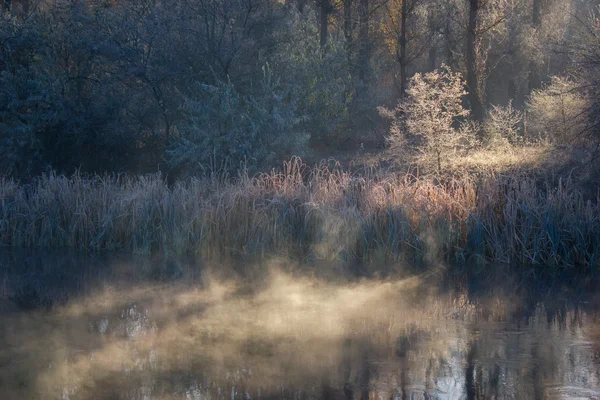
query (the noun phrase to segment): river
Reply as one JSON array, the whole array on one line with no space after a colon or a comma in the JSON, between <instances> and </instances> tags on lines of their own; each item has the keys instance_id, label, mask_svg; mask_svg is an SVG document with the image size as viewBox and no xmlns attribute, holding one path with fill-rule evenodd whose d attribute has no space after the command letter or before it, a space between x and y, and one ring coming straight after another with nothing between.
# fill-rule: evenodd
<instances>
[{"instance_id":1,"label":"river","mask_svg":"<svg viewBox=\"0 0 600 400\"><path fill-rule=\"evenodd\" d=\"M205 269L163 262L158 272L140 257L136 261L108 256L98 258L19 255L2 259L0 282L0 399L365 399L600 399L600 325L598 299L593 292L554 285L536 285L501 274L481 280L457 280L451 283L441 267L426 272L398 275L344 276L334 269L287 267L282 259L239 273L223 273L217 264Z\"/></svg>"}]
</instances>

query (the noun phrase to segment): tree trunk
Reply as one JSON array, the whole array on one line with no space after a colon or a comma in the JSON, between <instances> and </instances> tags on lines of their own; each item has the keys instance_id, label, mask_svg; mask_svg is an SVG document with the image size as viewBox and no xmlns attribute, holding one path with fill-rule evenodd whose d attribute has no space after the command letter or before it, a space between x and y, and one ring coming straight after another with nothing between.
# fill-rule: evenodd
<instances>
[{"instance_id":1,"label":"tree trunk","mask_svg":"<svg viewBox=\"0 0 600 400\"><path fill-rule=\"evenodd\" d=\"M479 7L479 0L469 0L469 15L467 37L466 62L467 64L467 84L469 91L469 98L471 105L471 110L474 120L478 122L483 122L484 116L483 106L478 87L478 81L476 59L477 22Z\"/></svg>"},{"instance_id":2,"label":"tree trunk","mask_svg":"<svg viewBox=\"0 0 600 400\"><path fill-rule=\"evenodd\" d=\"M320 0L320 44L322 48L327 44L328 34L328 18L330 10L329 4L329 0Z\"/></svg>"},{"instance_id":3,"label":"tree trunk","mask_svg":"<svg viewBox=\"0 0 600 400\"><path fill-rule=\"evenodd\" d=\"M453 45L451 41L452 34L451 31L451 19L447 17L444 29L444 35L446 48L445 49L445 58L446 58L445 62L451 69L456 69L456 63L454 58Z\"/></svg>"},{"instance_id":4,"label":"tree trunk","mask_svg":"<svg viewBox=\"0 0 600 400\"><path fill-rule=\"evenodd\" d=\"M352 8L353 0L343 0L344 10L344 27L343 25L344 32L344 36L348 45L352 40Z\"/></svg>"},{"instance_id":5,"label":"tree trunk","mask_svg":"<svg viewBox=\"0 0 600 400\"><path fill-rule=\"evenodd\" d=\"M359 0L359 78L362 84L366 86L368 84L369 76L370 53L369 38L369 0Z\"/></svg>"},{"instance_id":6,"label":"tree trunk","mask_svg":"<svg viewBox=\"0 0 600 400\"><path fill-rule=\"evenodd\" d=\"M405 94L406 90L407 72L407 31L406 27L407 19L408 7L407 0L402 0L401 13L401 21L400 44L400 97L403 98Z\"/></svg>"},{"instance_id":7,"label":"tree trunk","mask_svg":"<svg viewBox=\"0 0 600 400\"><path fill-rule=\"evenodd\" d=\"M533 0L533 7L532 14L533 24L536 28L540 26L541 24L541 16L542 0Z\"/></svg>"},{"instance_id":8,"label":"tree trunk","mask_svg":"<svg viewBox=\"0 0 600 400\"><path fill-rule=\"evenodd\" d=\"M352 29L352 5L353 0L343 0L344 10L344 26L343 26L345 42L346 50L347 57L348 67L351 73L353 72L352 63L353 40Z\"/></svg>"},{"instance_id":9,"label":"tree trunk","mask_svg":"<svg viewBox=\"0 0 600 400\"><path fill-rule=\"evenodd\" d=\"M429 11L428 23L429 27L429 33L431 36L428 58L429 70L432 71L436 69L437 65L437 49L435 41L436 31L435 20L433 12Z\"/></svg>"},{"instance_id":10,"label":"tree trunk","mask_svg":"<svg viewBox=\"0 0 600 400\"><path fill-rule=\"evenodd\" d=\"M538 67L533 60L530 64L529 79L529 92L541 88L542 83L541 80L541 75ZM542 21L541 16L542 0L533 0L532 21L533 26L537 31L541 26Z\"/></svg>"},{"instance_id":11,"label":"tree trunk","mask_svg":"<svg viewBox=\"0 0 600 400\"><path fill-rule=\"evenodd\" d=\"M163 118L165 126L164 130L165 134L165 139L168 141L170 138L171 124L167 109L161 89L156 85L154 85L146 76L146 82L150 85L156 101L162 113Z\"/></svg>"}]
</instances>

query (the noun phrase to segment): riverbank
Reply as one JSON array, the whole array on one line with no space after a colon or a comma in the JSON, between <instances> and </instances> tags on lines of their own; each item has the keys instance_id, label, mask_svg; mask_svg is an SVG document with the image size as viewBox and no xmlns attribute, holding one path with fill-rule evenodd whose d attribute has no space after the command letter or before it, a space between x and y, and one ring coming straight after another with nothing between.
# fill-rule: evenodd
<instances>
[{"instance_id":1,"label":"riverbank","mask_svg":"<svg viewBox=\"0 0 600 400\"><path fill-rule=\"evenodd\" d=\"M538 266L547 269L572 269L585 274L595 271L600 264L600 206L597 199L587 199L567 182L545 184L534 178L481 174L441 180L431 177L391 174L369 169L355 174L327 164L311 168L294 158L281 171L250 177L243 175L231 182L217 178L193 179L170 186L161 175L132 177L118 176L42 176L26 186L6 178L0 181L0 245L13 248L37 248L94 251L125 251L144 254L163 253L192 256L200 259L281 256L304 261L319 260L374 262L443 260L454 263L501 263Z\"/></svg>"}]
</instances>

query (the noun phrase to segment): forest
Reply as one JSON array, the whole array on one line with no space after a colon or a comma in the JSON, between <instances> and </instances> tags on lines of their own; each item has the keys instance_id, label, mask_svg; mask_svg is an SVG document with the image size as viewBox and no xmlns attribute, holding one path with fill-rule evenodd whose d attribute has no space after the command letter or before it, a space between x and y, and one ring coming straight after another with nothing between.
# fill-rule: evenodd
<instances>
[{"instance_id":1,"label":"forest","mask_svg":"<svg viewBox=\"0 0 600 400\"><path fill-rule=\"evenodd\" d=\"M596 159L600 145L600 6L593 0L147 0L131 1L3 0L0 27L0 242L7 247L71 248L89 251L125 249L145 253L169 251L179 254L294 254L303 259L380 259L440 257L456 261L481 260L589 269L600 264L599 168Z\"/></svg>"}]
</instances>

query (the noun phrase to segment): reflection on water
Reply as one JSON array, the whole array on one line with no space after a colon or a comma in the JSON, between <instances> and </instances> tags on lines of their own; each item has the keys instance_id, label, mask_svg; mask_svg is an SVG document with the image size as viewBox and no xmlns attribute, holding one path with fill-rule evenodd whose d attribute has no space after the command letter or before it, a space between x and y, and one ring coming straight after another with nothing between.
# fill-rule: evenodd
<instances>
[{"instance_id":1,"label":"reflection on water","mask_svg":"<svg viewBox=\"0 0 600 400\"><path fill-rule=\"evenodd\" d=\"M304 277L274 269L251 283L238 279L212 279L206 273L200 283L117 280L114 275L70 294L69 298L44 308L3 305L0 328L0 399L214 399L241 400L277 398L296 399L469 399L512 398L521 399L600 398L600 324L592 302L566 300L555 294L532 299L516 292L499 291L475 295L464 290L442 290L432 275L401 279L338 281ZM28 293L11 274L0 280L0 296L6 299L17 291Z\"/></svg>"}]
</instances>

